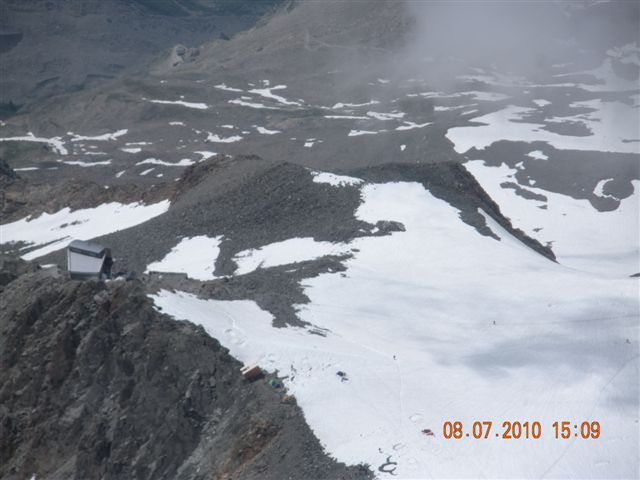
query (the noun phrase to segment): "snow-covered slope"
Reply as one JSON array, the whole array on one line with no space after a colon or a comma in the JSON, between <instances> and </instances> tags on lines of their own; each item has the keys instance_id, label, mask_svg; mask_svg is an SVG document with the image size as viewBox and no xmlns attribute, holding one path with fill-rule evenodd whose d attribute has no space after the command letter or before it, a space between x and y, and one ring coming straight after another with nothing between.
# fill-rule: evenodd
<instances>
[{"instance_id":1,"label":"snow-covered slope","mask_svg":"<svg viewBox=\"0 0 640 480\"><path fill-rule=\"evenodd\" d=\"M638 322L637 283L636 279L607 279L557 265L527 248L489 218L487 223L500 240L484 236L458 219L458 211L413 182L363 185L363 203L356 214L365 221L394 220L402 222L407 230L380 237L369 237L352 240L353 254L344 273L327 273L303 282L310 303L299 306L299 317L324 335L311 334L304 328L273 328L271 315L250 301L220 301L200 299L187 293L162 290L153 296L155 303L171 316L199 323L244 362L256 361L265 368L278 371L303 408L308 421L329 453L346 463L369 462L382 478L393 473L401 478L555 478L631 478L637 473ZM444 421L462 421L468 430L474 421L493 421L494 432L501 434L503 421L541 422L541 439L506 440L501 438L446 440L441 433ZM603 433L599 439L554 439L552 425L556 421L601 421ZM423 429L431 429L436 435L426 436Z\"/></svg>"},{"instance_id":2,"label":"snow-covered slope","mask_svg":"<svg viewBox=\"0 0 640 480\"><path fill-rule=\"evenodd\" d=\"M503 164L499 167L486 166L482 160L474 160L467 163L466 167L471 171L484 188L501 207L502 212L529 235L545 244L550 243L559 262L573 268L614 276L623 277L640 272L640 181L633 181L633 193L630 197L623 199L616 210L600 212L584 199L578 199L531 186L526 189L545 200L527 199L517 194L514 189L501 187L506 182L512 181L517 171Z\"/></svg>"},{"instance_id":3,"label":"snow-covered slope","mask_svg":"<svg viewBox=\"0 0 640 480\"><path fill-rule=\"evenodd\" d=\"M10 223L0 226L0 244L19 242L27 243L22 249L31 249L21 257L27 260L35 259L65 247L73 239L89 240L98 236L126 229L142 223L167 211L170 203L167 199L150 205L145 205L139 202L128 204L123 204L116 202L106 203L93 208L74 210L65 208L52 214L43 213L33 218L29 217Z\"/></svg>"}]
</instances>

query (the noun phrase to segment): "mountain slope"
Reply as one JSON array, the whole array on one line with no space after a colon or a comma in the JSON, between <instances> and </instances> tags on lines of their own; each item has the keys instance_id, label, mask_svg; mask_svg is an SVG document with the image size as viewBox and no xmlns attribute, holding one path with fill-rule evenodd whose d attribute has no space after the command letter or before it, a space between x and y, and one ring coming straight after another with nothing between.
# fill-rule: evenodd
<instances>
[{"instance_id":1,"label":"mountain slope","mask_svg":"<svg viewBox=\"0 0 640 480\"><path fill-rule=\"evenodd\" d=\"M0 5L0 69L3 73L0 83L0 113L6 115L23 106L27 109L39 101L57 94L92 88L128 72L144 70L147 63L166 50L179 44L184 45L175 56L178 61L191 61L201 43L221 35L227 38L252 25L276 3L265 1L242 5L237 2L211 0L179 1L167 0L162 2L141 0L130 2L118 0L103 2L76 0L61 2L48 2L44 0L1 0ZM186 47L196 48L189 53Z\"/></svg>"},{"instance_id":2,"label":"mountain slope","mask_svg":"<svg viewBox=\"0 0 640 480\"><path fill-rule=\"evenodd\" d=\"M188 323L173 321L153 309L139 282L114 282L108 285L66 280L52 270L44 270L20 276L5 287L1 294L0 391L0 477L5 478L128 478L345 478L370 478L366 468L347 468L325 456L294 401L282 402L284 391L267 386L262 379L248 384L239 373L241 364L204 331Z\"/></svg>"}]
</instances>

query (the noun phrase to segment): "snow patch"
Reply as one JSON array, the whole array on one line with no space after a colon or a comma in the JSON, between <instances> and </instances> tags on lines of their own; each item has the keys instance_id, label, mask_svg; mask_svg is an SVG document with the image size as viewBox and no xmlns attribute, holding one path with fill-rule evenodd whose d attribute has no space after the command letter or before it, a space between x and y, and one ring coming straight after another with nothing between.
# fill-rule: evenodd
<instances>
[{"instance_id":1,"label":"snow patch","mask_svg":"<svg viewBox=\"0 0 640 480\"><path fill-rule=\"evenodd\" d=\"M527 187L530 191L544 195L548 201L544 203L526 199L516 194L514 189L500 187L502 183L511 181L516 170L504 165L497 167L488 167L481 159L465 163L465 167L473 174L481 185L500 207L502 213L512 221L513 225L544 244L550 243L559 262L570 267L609 276L627 276L635 273L640 262L640 246L637 241L640 236L640 181L633 180L634 194L623 200L615 211L599 212L586 200L581 200L537 188Z\"/></svg>"},{"instance_id":2,"label":"snow patch","mask_svg":"<svg viewBox=\"0 0 640 480\"><path fill-rule=\"evenodd\" d=\"M403 118L405 114L404 112L390 113L382 113L378 112L368 111L367 116L380 120L385 121L398 119Z\"/></svg>"},{"instance_id":3,"label":"snow patch","mask_svg":"<svg viewBox=\"0 0 640 480\"><path fill-rule=\"evenodd\" d=\"M278 130L270 130L264 127L260 126L254 126L258 132L258 133L268 135L272 135L277 134L282 132Z\"/></svg>"},{"instance_id":4,"label":"snow patch","mask_svg":"<svg viewBox=\"0 0 640 480\"><path fill-rule=\"evenodd\" d=\"M148 100L149 102L159 104L177 105L189 108L196 109L204 110L210 108L206 103L187 102L180 100L176 101L160 100Z\"/></svg>"},{"instance_id":5,"label":"snow patch","mask_svg":"<svg viewBox=\"0 0 640 480\"><path fill-rule=\"evenodd\" d=\"M242 99L232 99L234 100L229 100L229 102L227 103L235 104L252 108L259 109L271 109L276 110L279 108L277 107L266 106L264 105L259 103L251 102L246 101Z\"/></svg>"},{"instance_id":6,"label":"snow patch","mask_svg":"<svg viewBox=\"0 0 640 480\"><path fill-rule=\"evenodd\" d=\"M220 136L216 134L208 133L207 140L207 141L211 142L220 143L231 143L236 142L242 140L243 136L236 135L228 137L220 137Z\"/></svg>"},{"instance_id":7,"label":"snow patch","mask_svg":"<svg viewBox=\"0 0 640 480\"><path fill-rule=\"evenodd\" d=\"M552 102L549 101L544 99L535 99L531 101L539 107L543 107L551 104Z\"/></svg>"},{"instance_id":8,"label":"snow patch","mask_svg":"<svg viewBox=\"0 0 640 480\"><path fill-rule=\"evenodd\" d=\"M310 171L313 176L313 181L316 183L326 183L335 186L356 185L360 184L365 181L359 178L341 175L338 175L328 172Z\"/></svg>"},{"instance_id":9,"label":"snow patch","mask_svg":"<svg viewBox=\"0 0 640 480\"><path fill-rule=\"evenodd\" d=\"M381 132L374 131L358 130L356 130L352 129L348 134L349 137L365 135L374 135Z\"/></svg>"},{"instance_id":10,"label":"snow patch","mask_svg":"<svg viewBox=\"0 0 640 480\"><path fill-rule=\"evenodd\" d=\"M213 273L215 269L215 263L220 251L219 246L223 236L213 237L213 238L202 235L183 239L161 260L147 265L146 273L154 271L157 272L164 272L185 273L190 278L203 281L212 280L216 278Z\"/></svg>"},{"instance_id":11,"label":"snow patch","mask_svg":"<svg viewBox=\"0 0 640 480\"><path fill-rule=\"evenodd\" d=\"M413 122L407 121L405 121L403 125L398 126L395 130L400 131L410 130L415 129L422 128L428 126L432 124L432 122L427 122L422 124L418 124Z\"/></svg>"},{"instance_id":12,"label":"snow patch","mask_svg":"<svg viewBox=\"0 0 640 480\"><path fill-rule=\"evenodd\" d=\"M339 244L328 242L320 242L316 241L312 238L294 238L279 242L274 243L255 249L246 250L238 253L234 258L234 260L238 266L235 275L243 275L251 272L259 268L266 268L306 261L329 255L341 255L349 252L349 247L345 244Z\"/></svg>"},{"instance_id":13,"label":"snow patch","mask_svg":"<svg viewBox=\"0 0 640 480\"><path fill-rule=\"evenodd\" d=\"M196 151L192 153L194 153L200 155L201 155L201 159L198 161L200 162L204 161L218 154L216 152L208 151Z\"/></svg>"},{"instance_id":14,"label":"snow patch","mask_svg":"<svg viewBox=\"0 0 640 480\"><path fill-rule=\"evenodd\" d=\"M370 118L366 116L360 116L340 115L325 115L324 118L331 119L352 119L363 120L367 120Z\"/></svg>"},{"instance_id":15,"label":"snow patch","mask_svg":"<svg viewBox=\"0 0 640 480\"><path fill-rule=\"evenodd\" d=\"M377 104L381 103L380 102L375 100L373 100L366 102L357 104L355 103L344 103L340 102L335 104L331 108L331 109L335 109L354 108L365 106Z\"/></svg>"},{"instance_id":16,"label":"snow patch","mask_svg":"<svg viewBox=\"0 0 640 480\"><path fill-rule=\"evenodd\" d=\"M128 129L122 129L112 133L107 133L99 135L93 136L86 136L75 134L72 132L68 132L66 133L72 137L70 140L71 142L86 141L113 141L122 136L128 133Z\"/></svg>"},{"instance_id":17,"label":"snow patch","mask_svg":"<svg viewBox=\"0 0 640 480\"><path fill-rule=\"evenodd\" d=\"M599 181L596 186L594 190L594 194L597 196L604 198L611 198L615 199L616 197L604 193L603 189L606 184L615 179L611 178L609 179L604 179Z\"/></svg>"},{"instance_id":18,"label":"snow patch","mask_svg":"<svg viewBox=\"0 0 640 480\"><path fill-rule=\"evenodd\" d=\"M535 150L528 153L527 156L534 159L541 160L548 160L548 156L543 152L539 150Z\"/></svg>"},{"instance_id":19,"label":"snow patch","mask_svg":"<svg viewBox=\"0 0 640 480\"><path fill-rule=\"evenodd\" d=\"M582 115L577 119L585 123L592 132L591 136L570 136L558 134L544 129L542 124L515 122L535 110L517 106L509 106L502 110L484 115L473 119L479 126L466 126L450 128L446 135L454 144L455 151L463 154L472 148L482 149L499 140L534 142L539 141L547 142L558 149L585 150L628 153L637 153L637 145L624 140L637 139L640 121L636 109L620 102L602 102L595 100L583 102L576 102L572 105L593 108L597 111ZM562 119L568 122L572 117Z\"/></svg>"},{"instance_id":20,"label":"snow patch","mask_svg":"<svg viewBox=\"0 0 640 480\"><path fill-rule=\"evenodd\" d=\"M77 161L62 161L61 163L69 165L84 167L84 168L98 166L104 166L112 164L112 160L106 160L104 161L91 162Z\"/></svg>"},{"instance_id":21,"label":"snow patch","mask_svg":"<svg viewBox=\"0 0 640 480\"><path fill-rule=\"evenodd\" d=\"M26 136L20 136L8 137L0 138L0 142L13 141L20 141L31 142L44 143L48 144L52 147L53 151L61 155L67 155L68 151L65 147L61 137L53 137L49 138L43 137L36 137L32 132L28 132Z\"/></svg>"},{"instance_id":22,"label":"snow patch","mask_svg":"<svg viewBox=\"0 0 640 480\"><path fill-rule=\"evenodd\" d=\"M283 97L273 93L274 90L280 90L288 88L286 85L279 85L260 89L252 89L248 91L250 92L273 100L284 105L294 105L298 106L302 104L295 101L290 101Z\"/></svg>"},{"instance_id":23,"label":"snow patch","mask_svg":"<svg viewBox=\"0 0 640 480\"><path fill-rule=\"evenodd\" d=\"M175 163L163 161L155 158L149 158L142 161L136 163L135 165L151 164L176 167L181 167L193 165L196 162L187 158L181 160Z\"/></svg>"},{"instance_id":24,"label":"snow patch","mask_svg":"<svg viewBox=\"0 0 640 480\"><path fill-rule=\"evenodd\" d=\"M215 85L214 88L215 88L226 91L235 92L243 92L243 90L241 89L227 86L225 83L221 83L223 84Z\"/></svg>"},{"instance_id":25,"label":"snow patch","mask_svg":"<svg viewBox=\"0 0 640 480\"><path fill-rule=\"evenodd\" d=\"M75 239L87 240L132 227L164 213L168 210L170 203L166 200L154 204L146 205L139 203L123 204L115 202L103 204L98 207L71 211L68 207L52 214L44 213L36 217L31 216L1 226L1 243L26 242L30 247L37 246L43 246L22 256L26 260L32 260L64 247L70 240Z\"/></svg>"}]
</instances>

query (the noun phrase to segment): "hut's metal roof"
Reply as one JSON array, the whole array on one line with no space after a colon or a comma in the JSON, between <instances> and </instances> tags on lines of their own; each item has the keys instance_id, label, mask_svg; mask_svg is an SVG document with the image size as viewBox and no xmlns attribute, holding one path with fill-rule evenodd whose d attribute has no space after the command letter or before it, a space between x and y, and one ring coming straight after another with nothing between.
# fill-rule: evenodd
<instances>
[{"instance_id":1,"label":"hut's metal roof","mask_svg":"<svg viewBox=\"0 0 640 480\"><path fill-rule=\"evenodd\" d=\"M106 247L100 244L86 241L78 240L74 240L68 245L68 249L73 252L86 255L97 257L102 257L105 253Z\"/></svg>"}]
</instances>

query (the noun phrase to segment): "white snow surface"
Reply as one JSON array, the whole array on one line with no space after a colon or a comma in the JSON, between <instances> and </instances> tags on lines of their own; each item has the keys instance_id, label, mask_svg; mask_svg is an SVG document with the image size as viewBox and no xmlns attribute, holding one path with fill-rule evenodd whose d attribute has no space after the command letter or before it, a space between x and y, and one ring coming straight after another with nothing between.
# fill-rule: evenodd
<instances>
[{"instance_id":1,"label":"white snow surface","mask_svg":"<svg viewBox=\"0 0 640 480\"><path fill-rule=\"evenodd\" d=\"M258 133L268 135L272 135L277 134L282 132L278 130L271 130L261 126L254 126L258 132Z\"/></svg>"},{"instance_id":2,"label":"white snow surface","mask_svg":"<svg viewBox=\"0 0 640 480\"><path fill-rule=\"evenodd\" d=\"M103 166L109 165L113 162L110 160L91 162L86 162L78 160L76 161L62 161L61 163L69 165L78 166L86 168L86 167Z\"/></svg>"},{"instance_id":3,"label":"white snow surface","mask_svg":"<svg viewBox=\"0 0 640 480\"><path fill-rule=\"evenodd\" d=\"M161 104L177 105L189 108L196 109L204 110L209 108L208 104L196 102L188 102L180 100L176 101L162 100L148 100L152 103Z\"/></svg>"},{"instance_id":4,"label":"white snow surface","mask_svg":"<svg viewBox=\"0 0 640 480\"><path fill-rule=\"evenodd\" d=\"M213 273L215 269L215 262L219 254L219 245L223 237L221 236L211 238L203 235L182 239L162 260L149 264L146 271L186 273L189 278L203 281L212 280L216 278Z\"/></svg>"},{"instance_id":5,"label":"white snow surface","mask_svg":"<svg viewBox=\"0 0 640 480\"><path fill-rule=\"evenodd\" d=\"M533 187L521 187L547 197L547 202L526 199L516 194L514 190L500 187L501 183L514 180L509 176L515 174L516 170L504 165L497 167L486 166L482 160L474 160L466 163L465 167L471 172L485 190L500 207L502 213L512 221L513 225L544 244L551 242L553 250L559 262L569 267L610 276L627 277L640 271L640 181L633 181L634 192L630 197L623 199L616 210L601 212L597 210L586 200L575 199L568 196ZM538 208L546 205L546 209Z\"/></svg>"},{"instance_id":6,"label":"white snow surface","mask_svg":"<svg viewBox=\"0 0 640 480\"><path fill-rule=\"evenodd\" d=\"M381 478L632 478L638 473L638 307L637 280L606 278L557 265L524 246L491 220L488 224L501 240L484 236L459 220L459 210L434 197L417 182L362 186L363 201L356 215L364 221L393 220L402 222L407 230L386 236L357 238L348 245L359 250L346 263L346 276L328 272L304 281L304 293L311 302L298 306L299 317L326 336L313 335L303 328L272 328L272 317L251 301L207 301L186 293L162 291L152 297L165 313L200 324L242 361L255 361L270 371L278 370L291 394L295 395L311 428L332 457L351 464L367 461ZM603 428L598 440L554 440L552 423L565 420L575 423L598 420ZM441 427L445 421L462 421L468 433L474 421L492 420L492 434L487 440L444 440ZM540 421L543 436L536 440L505 440L492 436L503 431L502 421ZM376 471L388 458L397 464L396 477ZM342 382L336 372L344 371L350 380ZM436 436L426 436L420 431L429 427Z\"/></svg>"},{"instance_id":7,"label":"white snow surface","mask_svg":"<svg viewBox=\"0 0 640 480\"><path fill-rule=\"evenodd\" d=\"M342 115L325 115L324 118L331 119L352 119L363 120L367 120L370 118L366 116Z\"/></svg>"},{"instance_id":8,"label":"white snow surface","mask_svg":"<svg viewBox=\"0 0 640 480\"><path fill-rule=\"evenodd\" d=\"M515 122L535 109L510 105L502 110L474 118L479 126L466 126L450 128L446 135L454 144L455 151L463 154L473 147L480 149L484 148L499 140L522 141L544 141L560 149L587 150L609 152L638 153L638 143L628 141L638 138L640 119L638 115L638 109L620 102L603 102L598 99L584 102L574 102L574 106L594 108L592 112L574 117L563 117L562 121L581 121L593 132L588 136L577 136L561 135L541 128L545 125L539 124Z\"/></svg>"},{"instance_id":9,"label":"white snow surface","mask_svg":"<svg viewBox=\"0 0 640 480\"><path fill-rule=\"evenodd\" d=\"M214 88L215 88L226 91L237 92L243 92L243 90L238 88L230 87L223 83L221 84L215 85Z\"/></svg>"},{"instance_id":10,"label":"white snow surface","mask_svg":"<svg viewBox=\"0 0 640 480\"><path fill-rule=\"evenodd\" d=\"M531 101L537 105L537 106L542 107L552 104L550 103L553 103L545 99L535 99Z\"/></svg>"},{"instance_id":11,"label":"white snow surface","mask_svg":"<svg viewBox=\"0 0 640 480\"><path fill-rule=\"evenodd\" d=\"M231 143L236 142L242 140L243 137L238 135L234 135L229 137L221 137L217 134L215 134L209 133L207 137L207 141L211 142L220 143Z\"/></svg>"},{"instance_id":12,"label":"white snow surface","mask_svg":"<svg viewBox=\"0 0 640 480\"><path fill-rule=\"evenodd\" d=\"M338 175L328 172L311 171L314 183L327 183L333 186L355 185L363 183L362 179L354 177L342 175Z\"/></svg>"},{"instance_id":13,"label":"white snow surface","mask_svg":"<svg viewBox=\"0 0 640 480\"><path fill-rule=\"evenodd\" d=\"M41 246L21 256L26 260L32 260L64 247L73 239L87 240L132 227L164 213L168 210L170 202L166 200L154 204L146 205L139 203L124 204L113 202L100 205L98 207L71 211L68 207L52 214L44 213L36 217L27 217L17 221L0 226L0 243L19 242L26 242L30 247Z\"/></svg>"},{"instance_id":14,"label":"white snow surface","mask_svg":"<svg viewBox=\"0 0 640 480\"><path fill-rule=\"evenodd\" d=\"M179 161L174 163L161 160L154 158L149 158L142 161L136 163L135 165L152 164L160 165L165 166L173 166L180 167L193 165L196 162L187 158L182 159ZM199 152L194 152L197 153Z\"/></svg>"},{"instance_id":15,"label":"white snow surface","mask_svg":"<svg viewBox=\"0 0 640 480\"><path fill-rule=\"evenodd\" d=\"M381 103L380 102L376 100L372 100L367 102L357 104L355 103L346 103L340 102L335 104L330 108L333 109L341 109L359 107L377 104Z\"/></svg>"},{"instance_id":16,"label":"white snow surface","mask_svg":"<svg viewBox=\"0 0 640 480\"><path fill-rule=\"evenodd\" d=\"M511 97L507 95L498 92L476 91L472 91L468 92L463 92L459 95L472 95L476 100L485 101L497 101L504 100Z\"/></svg>"},{"instance_id":17,"label":"white snow surface","mask_svg":"<svg viewBox=\"0 0 640 480\"><path fill-rule=\"evenodd\" d=\"M414 122L406 121L405 120L404 124L397 127L396 130L400 131L416 129L421 128L428 126L432 124L432 122L427 122L422 124L418 124Z\"/></svg>"},{"instance_id":18,"label":"white snow surface","mask_svg":"<svg viewBox=\"0 0 640 480\"><path fill-rule=\"evenodd\" d=\"M46 143L50 145L55 152L61 155L67 155L68 151L65 146L65 142L62 141L61 137L53 137L49 138L43 137L36 137L32 132L28 132L26 136L20 136L8 137L0 138L0 142L9 141L22 141L31 142Z\"/></svg>"},{"instance_id":19,"label":"white snow surface","mask_svg":"<svg viewBox=\"0 0 640 480\"><path fill-rule=\"evenodd\" d=\"M526 155L531 158L539 160L548 160L549 157L543 152L539 150L535 150L530 152Z\"/></svg>"},{"instance_id":20,"label":"white snow surface","mask_svg":"<svg viewBox=\"0 0 640 480\"><path fill-rule=\"evenodd\" d=\"M194 151L196 152L192 152L201 156L201 159L198 161L200 162L204 161L216 155L218 153L211 151Z\"/></svg>"},{"instance_id":21,"label":"white snow surface","mask_svg":"<svg viewBox=\"0 0 640 480\"><path fill-rule=\"evenodd\" d=\"M328 242L319 242L309 237L304 238L294 238L266 245L257 249L251 249L240 252L233 258L238 267L235 274L240 275L247 274L259 268L266 268L311 260L324 256L331 255L340 255L348 252L349 248L347 245Z\"/></svg>"},{"instance_id":22,"label":"white snow surface","mask_svg":"<svg viewBox=\"0 0 640 480\"><path fill-rule=\"evenodd\" d=\"M299 102L287 100L287 99L281 96L277 95L272 92L275 90L280 90L288 88L286 85L278 85L276 86L259 89L252 89L248 91L250 92L273 100L284 105L294 105L298 106L302 104Z\"/></svg>"},{"instance_id":23,"label":"white snow surface","mask_svg":"<svg viewBox=\"0 0 640 480\"><path fill-rule=\"evenodd\" d=\"M264 105L259 103L251 102L241 99L232 99L234 100L229 100L228 103L235 104L252 108L259 109L278 109L278 107L273 107Z\"/></svg>"},{"instance_id":24,"label":"white snow surface","mask_svg":"<svg viewBox=\"0 0 640 480\"><path fill-rule=\"evenodd\" d=\"M375 131L359 130L351 129L347 136L351 137L355 136L368 135L373 135L381 132Z\"/></svg>"},{"instance_id":25,"label":"white snow surface","mask_svg":"<svg viewBox=\"0 0 640 480\"><path fill-rule=\"evenodd\" d=\"M384 113L372 111L368 111L367 114L369 117L384 121L392 120L396 120L404 117L405 113L404 112L400 112Z\"/></svg>"},{"instance_id":26,"label":"white snow surface","mask_svg":"<svg viewBox=\"0 0 640 480\"><path fill-rule=\"evenodd\" d=\"M93 136L86 136L75 134L72 132L67 132L67 134L71 136L71 142L86 141L112 141L128 133L128 129L122 129L112 133L107 133L99 135Z\"/></svg>"},{"instance_id":27,"label":"white snow surface","mask_svg":"<svg viewBox=\"0 0 640 480\"><path fill-rule=\"evenodd\" d=\"M616 198L610 195L606 194L605 195L603 190L605 185L610 181L615 180L612 178L608 179L606 179L600 180L594 189L594 194L597 196L601 197Z\"/></svg>"}]
</instances>

